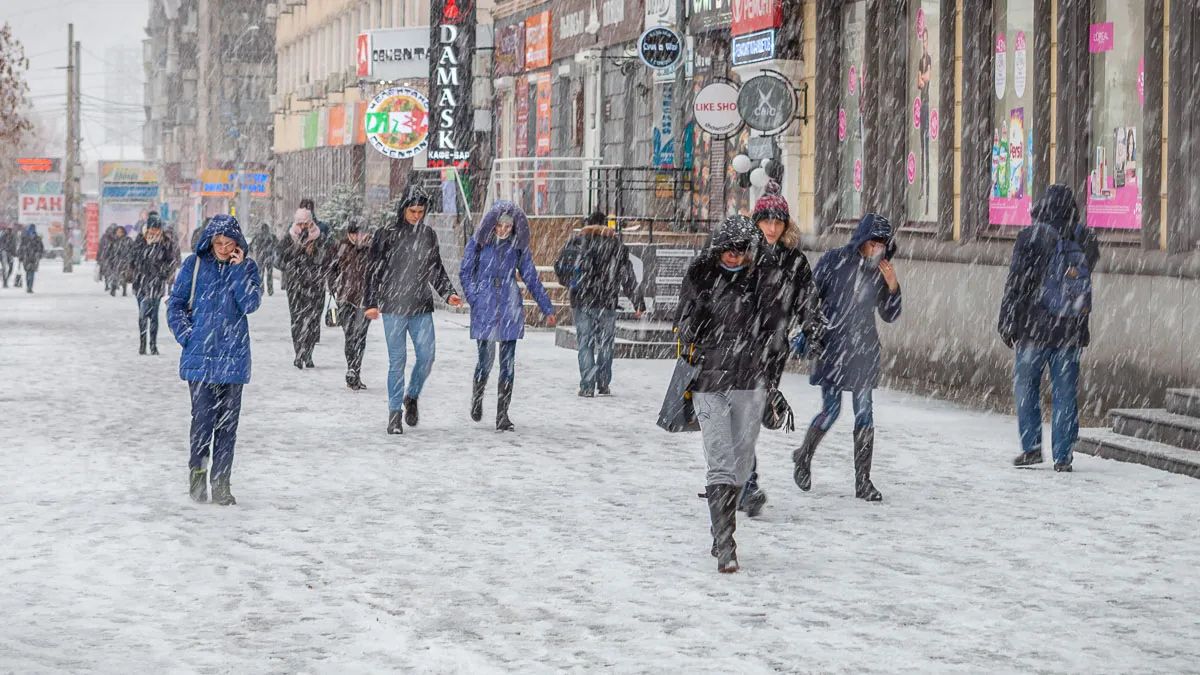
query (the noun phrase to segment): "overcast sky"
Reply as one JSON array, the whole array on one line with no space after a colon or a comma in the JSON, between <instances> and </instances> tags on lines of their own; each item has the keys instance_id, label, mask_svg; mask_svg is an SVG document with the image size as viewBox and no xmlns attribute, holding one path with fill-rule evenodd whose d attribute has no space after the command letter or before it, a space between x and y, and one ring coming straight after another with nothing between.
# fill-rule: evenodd
<instances>
[{"instance_id":1,"label":"overcast sky","mask_svg":"<svg viewBox=\"0 0 1200 675\"><path fill-rule=\"evenodd\" d=\"M67 64L67 24L75 23L75 39L82 43L82 91L84 95L82 155L88 173L96 172L95 163L101 159L120 159L122 150L126 159L141 158L140 127L125 138L124 148L114 143L105 145L103 102L96 99L105 99L104 78L114 70L103 62L106 48L116 45L136 47L140 53L151 0L0 0L0 22L11 23L16 38L22 42L30 59L30 68L27 77L34 106L52 126L65 130L66 73L62 68ZM141 94L141 90L129 92L130 102L141 103ZM144 76L139 68L133 75L136 82L143 82ZM61 156L65 149L55 148L50 155Z\"/></svg>"}]
</instances>

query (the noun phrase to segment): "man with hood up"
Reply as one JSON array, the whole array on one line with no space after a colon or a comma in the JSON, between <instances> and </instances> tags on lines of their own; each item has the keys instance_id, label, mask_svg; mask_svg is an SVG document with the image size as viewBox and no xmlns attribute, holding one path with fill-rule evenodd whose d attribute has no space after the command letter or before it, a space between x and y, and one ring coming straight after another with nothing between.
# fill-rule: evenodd
<instances>
[{"instance_id":1,"label":"man with hood up","mask_svg":"<svg viewBox=\"0 0 1200 675\"><path fill-rule=\"evenodd\" d=\"M388 390L389 406L388 434L402 434L404 424L414 427L419 423L418 400L435 359L435 334L432 314L434 309L432 289L451 306L461 306L461 301L442 263L437 235L423 220L430 200L428 193L416 186L410 186L398 207L396 219L378 232L372 242L364 301L365 317L373 321L382 317L389 356ZM406 389L405 373L408 339L412 340L416 361Z\"/></svg>"},{"instance_id":2,"label":"man with hood up","mask_svg":"<svg viewBox=\"0 0 1200 675\"><path fill-rule=\"evenodd\" d=\"M159 321L159 305L165 294L167 282L175 268L175 252L172 245L165 235L162 222L157 213L152 212L148 218L143 232L137 238L131 250L130 261L133 290L138 304L139 354L158 355L157 340Z\"/></svg>"},{"instance_id":3,"label":"man with hood up","mask_svg":"<svg viewBox=\"0 0 1200 675\"><path fill-rule=\"evenodd\" d=\"M251 254L259 267L261 279L264 283L268 296L274 295L274 269L279 246L279 241L272 232L270 226L263 221L258 232L251 241Z\"/></svg>"},{"instance_id":4,"label":"man with hood up","mask_svg":"<svg viewBox=\"0 0 1200 675\"><path fill-rule=\"evenodd\" d=\"M345 238L338 244L329 275L330 290L337 302L339 322L344 332L344 349L347 366L346 379L347 386L353 390L361 390L366 388L361 379L361 369L370 323L366 318L362 307L369 260L371 235L355 217L345 228Z\"/></svg>"},{"instance_id":5,"label":"man with hood up","mask_svg":"<svg viewBox=\"0 0 1200 675\"><path fill-rule=\"evenodd\" d=\"M4 289L8 287L17 256L17 239L19 235L19 226L15 225L11 227L5 225L0 227L0 276Z\"/></svg>"},{"instance_id":6,"label":"man with hood up","mask_svg":"<svg viewBox=\"0 0 1200 675\"><path fill-rule=\"evenodd\" d=\"M27 293L33 293L34 278L39 266L45 247L41 237L37 231L36 225L30 224L23 234L20 243L18 255L25 273L25 285Z\"/></svg>"},{"instance_id":7,"label":"man with hood up","mask_svg":"<svg viewBox=\"0 0 1200 675\"><path fill-rule=\"evenodd\" d=\"M811 461L817 447L840 414L843 391L851 391L855 416L854 435L855 496L866 501L882 501L882 496L870 480L874 443L873 392L880 380L881 347L876 324L876 312L887 324L897 320L901 312L901 290L891 258L897 253L893 227L886 218L869 212L860 222L846 246L825 252L814 269L814 284L822 312L828 324L824 350L810 376L810 383L822 388L823 409L813 420L801 446L793 452L795 482L804 491L811 490Z\"/></svg>"},{"instance_id":8,"label":"man with hood up","mask_svg":"<svg viewBox=\"0 0 1200 675\"><path fill-rule=\"evenodd\" d=\"M197 243L196 252L183 263L166 304L168 325L182 349L179 372L190 388L192 418L190 434L189 487L191 498L199 503L208 501L209 472L204 469L204 455L209 453L213 503L221 505L237 504L230 490L230 480L240 414L243 386L249 382L251 374L251 354L248 315L259 308L262 291L256 264L243 256L248 244L235 218L224 214L212 217Z\"/></svg>"},{"instance_id":9,"label":"man with hood up","mask_svg":"<svg viewBox=\"0 0 1200 675\"><path fill-rule=\"evenodd\" d=\"M1016 467L1043 463L1042 439L1041 382L1043 372L1049 367L1052 387L1052 452L1055 472L1072 472L1073 447L1078 437L1078 411L1077 396L1081 351L1090 344L1091 277L1101 252L1094 232L1081 223L1073 192L1063 184L1051 185L1032 210L1034 224L1020 232L1016 240L997 327L1006 347L1015 348L1014 387L1022 452L1013 460Z\"/></svg>"}]
</instances>

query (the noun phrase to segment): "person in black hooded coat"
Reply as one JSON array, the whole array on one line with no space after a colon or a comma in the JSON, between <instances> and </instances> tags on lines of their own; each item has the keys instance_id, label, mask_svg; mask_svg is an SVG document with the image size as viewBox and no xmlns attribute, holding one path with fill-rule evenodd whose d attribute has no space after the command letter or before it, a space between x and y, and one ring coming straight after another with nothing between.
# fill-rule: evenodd
<instances>
[{"instance_id":1,"label":"person in black hooded coat","mask_svg":"<svg viewBox=\"0 0 1200 675\"><path fill-rule=\"evenodd\" d=\"M280 245L279 254L280 263L286 274L286 285L295 358L293 364L297 369L314 368L313 351L319 339L329 271L334 253L331 239L319 229L308 209L298 209L287 237Z\"/></svg>"},{"instance_id":2,"label":"person in black hooded coat","mask_svg":"<svg viewBox=\"0 0 1200 675\"><path fill-rule=\"evenodd\" d=\"M887 323L895 322L901 314L901 290L891 258L897 253L893 227L887 219L872 213L863 217L846 246L826 252L819 261L814 272L814 282L822 313L828 325L824 349L810 375L810 383L822 388L823 408L813 421L800 448L793 453L795 482L804 491L811 489L811 460L818 445L840 414L842 392L851 391L855 416L854 439L855 495L867 501L880 501L883 497L870 480L874 446L873 389L878 386L881 370L881 347L876 324L876 313Z\"/></svg>"},{"instance_id":3,"label":"person in black hooded coat","mask_svg":"<svg viewBox=\"0 0 1200 675\"><path fill-rule=\"evenodd\" d=\"M130 265L133 291L138 303L139 354L158 355L157 340L159 321L159 305L167 290L166 286L175 269L176 253L171 243L164 234L161 220L154 214L148 218L145 230L132 245L130 256Z\"/></svg>"}]
</instances>

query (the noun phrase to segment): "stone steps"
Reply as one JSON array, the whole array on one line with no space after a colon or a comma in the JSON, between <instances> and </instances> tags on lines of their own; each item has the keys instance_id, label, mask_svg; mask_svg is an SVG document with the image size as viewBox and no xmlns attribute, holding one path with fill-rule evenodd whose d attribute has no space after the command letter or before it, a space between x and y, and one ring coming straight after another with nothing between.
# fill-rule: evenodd
<instances>
[{"instance_id":1,"label":"stone steps","mask_svg":"<svg viewBox=\"0 0 1200 675\"><path fill-rule=\"evenodd\" d=\"M676 359L676 342L651 342L630 340L619 337L615 340L614 349L614 358L623 359ZM558 347L574 350L578 349L578 338L573 326L560 326L555 333L555 342Z\"/></svg>"},{"instance_id":2,"label":"stone steps","mask_svg":"<svg viewBox=\"0 0 1200 675\"><path fill-rule=\"evenodd\" d=\"M1114 432L1127 436L1153 441L1200 453L1200 418L1177 414L1164 409L1118 409L1110 412Z\"/></svg>"},{"instance_id":3,"label":"stone steps","mask_svg":"<svg viewBox=\"0 0 1200 675\"><path fill-rule=\"evenodd\" d=\"M1200 418L1200 389L1167 389L1166 407L1167 411L1175 414L1193 417Z\"/></svg>"},{"instance_id":4,"label":"stone steps","mask_svg":"<svg viewBox=\"0 0 1200 675\"><path fill-rule=\"evenodd\" d=\"M1200 453L1148 440L1131 437L1106 429L1081 429L1075 452L1118 461L1141 464L1164 471L1200 478Z\"/></svg>"}]
</instances>

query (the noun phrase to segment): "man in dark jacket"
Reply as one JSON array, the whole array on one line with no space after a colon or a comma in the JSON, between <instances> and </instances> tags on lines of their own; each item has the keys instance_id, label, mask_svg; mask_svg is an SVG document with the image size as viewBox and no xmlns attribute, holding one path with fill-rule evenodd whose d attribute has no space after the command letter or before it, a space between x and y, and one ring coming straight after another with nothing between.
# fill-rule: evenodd
<instances>
[{"instance_id":1,"label":"man in dark jacket","mask_svg":"<svg viewBox=\"0 0 1200 675\"><path fill-rule=\"evenodd\" d=\"M121 289L123 298L128 295L128 287L131 276L130 271L130 264L132 257L133 241L123 226L117 226L114 231L114 235L106 250L107 276L110 295L115 297L117 289Z\"/></svg>"},{"instance_id":2,"label":"man in dark jacket","mask_svg":"<svg viewBox=\"0 0 1200 675\"><path fill-rule=\"evenodd\" d=\"M4 288L8 288L17 257L18 231L17 226L6 226L0 226L0 279L2 279Z\"/></svg>"},{"instance_id":3,"label":"man in dark jacket","mask_svg":"<svg viewBox=\"0 0 1200 675\"><path fill-rule=\"evenodd\" d=\"M901 290L891 259L897 251L892 227L886 218L868 213L861 221L846 246L826 252L815 267L814 283L821 310L828 324L825 348L810 376L810 383L822 388L823 409L813 420L801 447L793 453L795 482L804 491L811 489L811 460L819 443L840 415L842 392L851 391L855 416L854 439L855 496L868 501L882 501L882 496L870 480L874 444L873 391L880 379L881 346L875 319L876 313L887 323L895 322L901 314Z\"/></svg>"},{"instance_id":4,"label":"man in dark jacket","mask_svg":"<svg viewBox=\"0 0 1200 675\"><path fill-rule=\"evenodd\" d=\"M345 239L339 243L330 273L330 289L338 304L338 317L345 335L345 353L347 365L346 382L351 390L361 390L366 388L361 379L361 368L370 322L364 315L363 305L370 250L370 236L356 220L347 226Z\"/></svg>"},{"instance_id":5,"label":"man in dark jacket","mask_svg":"<svg viewBox=\"0 0 1200 675\"><path fill-rule=\"evenodd\" d=\"M280 262L286 274L286 284L293 342L295 353L294 366L299 369L314 368L313 351L319 339L322 314L325 303L327 277L332 260L333 248L330 239L321 232L308 209L297 209L287 238L280 247Z\"/></svg>"},{"instance_id":6,"label":"man in dark jacket","mask_svg":"<svg viewBox=\"0 0 1200 675\"><path fill-rule=\"evenodd\" d=\"M33 293L34 279L45 249L44 243L35 226L30 224L22 236L19 247L18 256L25 273L25 285L27 293Z\"/></svg>"},{"instance_id":7,"label":"man in dark jacket","mask_svg":"<svg viewBox=\"0 0 1200 675\"><path fill-rule=\"evenodd\" d=\"M251 242L251 250L249 254L255 260L260 272L260 284L265 286L268 296L273 295L273 270L275 266L279 245L279 241L272 233L267 223L262 223L260 229Z\"/></svg>"},{"instance_id":8,"label":"man in dark jacket","mask_svg":"<svg viewBox=\"0 0 1200 675\"><path fill-rule=\"evenodd\" d=\"M714 539L712 554L718 558L718 572L737 572L736 544L733 539L740 493L752 470L766 396L765 341L771 334L765 329L760 281L754 262L761 236L751 220L743 216L729 216L714 236L710 247L692 262L685 274L677 317L677 326L683 351L700 370L692 382L691 392L702 433L707 467L706 491Z\"/></svg>"},{"instance_id":9,"label":"man in dark jacket","mask_svg":"<svg viewBox=\"0 0 1200 675\"><path fill-rule=\"evenodd\" d=\"M388 434L403 434L403 425L416 426L419 421L417 402L435 359L435 334L432 314L434 307L431 289L452 306L461 306L462 302L443 265L436 233L424 221L430 195L418 187L411 186L398 206L396 219L376 234L371 247L367 283L364 299L365 317L377 321L382 315L389 356L388 390L389 406ZM407 353L407 338L411 338L416 359L410 380L406 389L405 372Z\"/></svg>"},{"instance_id":10,"label":"man in dark jacket","mask_svg":"<svg viewBox=\"0 0 1200 675\"><path fill-rule=\"evenodd\" d=\"M1042 443L1041 382L1043 372L1049 366L1052 389L1052 451L1055 471L1071 472L1074 446L1078 436L1077 393L1081 351L1090 344L1091 276L1100 255L1098 241L1093 231L1079 222L1079 212L1071 189L1062 184L1051 185L1032 210L1034 224L1019 233L1014 248L997 327L1006 346L1015 347L1014 388L1022 452L1014 461L1015 466L1026 466L1043 462Z\"/></svg>"},{"instance_id":11,"label":"man in dark jacket","mask_svg":"<svg viewBox=\"0 0 1200 675\"><path fill-rule=\"evenodd\" d=\"M580 373L580 397L609 396L615 340L618 297L623 294L633 303L636 318L641 318L645 305L627 248L618 238L614 229L606 227L604 213L596 212L589 217L581 231L565 244L553 266L560 283L568 288L578 341L578 362Z\"/></svg>"},{"instance_id":12,"label":"man in dark jacket","mask_svg":"<svg viewBox=\"0 0 1200 675\"><path fill-rule=\"evenodd\" d=\"M159 303L166 293L166 285L175 268L175 253L170 243L164 235L161 221L155 213L148 218L144 231L138 238L131 249L130 262L133 290L138 303L139 354L144 355L148 352L152 355L158 355L157 336L159 321Z\"/></svg>"}]
</instances>

